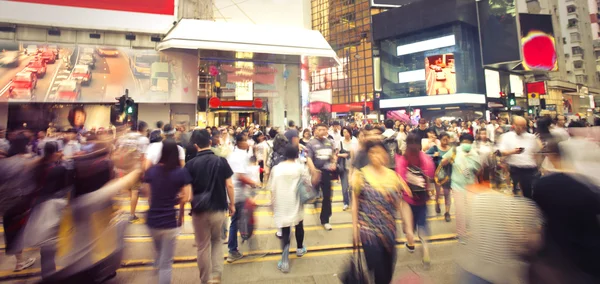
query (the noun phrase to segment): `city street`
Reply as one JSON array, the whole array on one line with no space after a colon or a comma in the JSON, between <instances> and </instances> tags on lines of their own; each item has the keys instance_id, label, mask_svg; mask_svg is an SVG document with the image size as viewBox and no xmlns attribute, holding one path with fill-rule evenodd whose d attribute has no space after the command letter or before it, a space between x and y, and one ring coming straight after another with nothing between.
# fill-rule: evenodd
<instances>
[{"instance_id":1,"label":"city street","mask_svg":"<svg viewBox=\"0 0 600 284\"><path fill-rule=\"evenodd\" d=\"M49 88L53 83L56 76L65 76L62 74L58 75L58 72L64 64L63 60L58 60L53 64L47 64L46 74L42 78L38 78L37 85L34 93L35 97L32 101L44 101ZM21 55L19 65L13 68L0 67L0 97L8 96L8 90L12 81L16 74L24 70L32 59L34 58L33 56ZM24 100L10 99L11 102L15 102L24 101L29 102L30 100L26 99Z\"/></svg>"},{"instance_id":2,"label":"city street","mask_svg":"<svg viewBox=\"0 0 600 284\"><path fill-rule=\"evenodd\" d=\"M276 269L277 262L280 258L280 241L276 238L270 210L268 206L268 192L260 190L257 200L258 209L255 215L258 223L255 235L250 242L240 245L240 251L245 255L243 259L231 264L225 262L223 283L339 283L338 277L344 271L349 257L352 253L352 225L350 211L342 211L341 190L338 182L334 187L332 231L325 231L319 223L320 206L306 205L305 210L305 244L309 253L300 259L292 254L290 274L283 274ZM402 222L398 219L398 257L395 278L418 277L430 280L434 283L456 283L457 270L454 262L457 245L454 222L446 223L442 215L436 215L432 202L429 207L428 219L432 233L431 241L432 265L431 270L424 270L419 249L415 254L408 253L404 246L405 239L401 229ZM154 247L147 228L143 223L129 225L126 234L126 245L122 268L117 272L117 277L107 283L138 283L145 284L155 277L152 267ZM197 283L199 277L196 261L196 252L191 217L187 215L176 247L173 277L173 283ZM17 273L11 271L14 266L14 257L3 257L0 263L0 281L12 279L16 283L33 283L39 276L39 259L33 268ZM122 206L122 210L129 212L129 199L125 196L121 196L116 199ZM148 203L144 198L138 205L137 210L141 214L148 209ZM39 258L39 251L32 249L25 252L27 256ZM223 244L224 259L227 254L227 245ZM292 236L292 250L295 251L295 241Z\"/></svg>"}]
</instances>

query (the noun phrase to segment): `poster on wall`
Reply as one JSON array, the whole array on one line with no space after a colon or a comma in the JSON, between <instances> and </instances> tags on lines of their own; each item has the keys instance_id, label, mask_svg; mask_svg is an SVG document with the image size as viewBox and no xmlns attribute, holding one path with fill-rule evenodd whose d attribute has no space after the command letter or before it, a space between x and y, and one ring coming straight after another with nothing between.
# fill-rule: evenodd
<instances>
[{"instance_id":1,"label":"poster on wall","mask_svg":"<svg viewBox=\"0 0 600 284\"><path fill-rule=\"evenodd\" d=\"M0 41L0 97L7 97L9 102L80 103L90 103L115 102L115 98L123 95L127 89L130 96L138 103L158 102L185 103L195 103L197 95L197 54L187 51L173 51L157 52L153 50L142 50L101 46L60 45L25 42Z\"/></svg>"},{"instance_id":2,"label":"poster on wall","mask_svg":"<svg viewBox=\"0 0 600 284\"><path fill-rule=\"evenodd\" d=\"M456 79L454 55L450 52L445 54L435 55L429 56L425 58L425 71L427 95L432 96L438 95L455 94L456 92Z\"/></svg>"},{"instance_id":3,"label":"poster on wall","mask_svg":"<svg viewBox=\"0 0 600 284\"><path fill-rule=\"evenodd\" d=\"M521 45L523 60L523 66L526 71L558 71L558 64L556 46L554 35L551 15L525 14L519 14L519 19L521 30Z\"/></svg>"},{"instance_id":4,"label":"poster on wall","mask_svg":"<svg viewBox=\"0 0 600 284\"><path fill-rule=\"evenodd\" d=\"M103 31L120 31L165 34L172 26L173 21L177 21L175 0L104 0L100 1L94 0L9 0L0 2L0 22L61 28L64 27L68 28L89 29Z\"/></svg>"}]
</instances>

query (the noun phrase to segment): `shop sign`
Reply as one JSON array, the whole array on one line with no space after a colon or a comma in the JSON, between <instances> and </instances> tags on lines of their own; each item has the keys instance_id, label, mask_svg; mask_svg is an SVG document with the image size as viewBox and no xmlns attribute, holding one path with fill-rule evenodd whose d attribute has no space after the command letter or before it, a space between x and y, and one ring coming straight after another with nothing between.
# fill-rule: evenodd
<instances>
[{"instance_id":1,"label":"shop sign","mask_svg":"<svg viewBox=\"0 0 600 284\"><path fill-rule=\"evenodd\" d=\"M556 111L557 109L557 105L555 104L547 104L546 106L546 110L551 111Z\"/></svg>"}]
</instances>

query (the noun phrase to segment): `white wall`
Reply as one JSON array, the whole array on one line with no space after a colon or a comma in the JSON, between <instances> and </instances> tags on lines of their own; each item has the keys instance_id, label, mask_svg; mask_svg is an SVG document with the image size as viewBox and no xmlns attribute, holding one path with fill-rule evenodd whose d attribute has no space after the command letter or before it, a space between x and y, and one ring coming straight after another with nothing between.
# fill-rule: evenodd
<instances>
[{"instance_id":1,"label":"white wall","mask_svg":"<svg viewBox=\"0 0 600 284\"><path fill-rule=\"evenodd\" d=\"M156 121L163 121L165 124L170 122L170 108L169 104L138 104L138 121L143 121L148 124L150 129L156 128Z\"/></svg>"},{"instance_id":2,"label":"white wall","mask_svg":"<svg viewBox=\"0 0 600 284\"><path fill-rule=\"evenodd\" d=\"M283 73L283 65L279 64L276 65L277 71L276 84L278 92L277 97L269 99L269 119L272 126L285 127L285 111L287 111L287 121L292 120L299 126L301 123L300 101L301 97L299 79L300 77L298 65L287 65L287 69L289 72L289 76L285 82L282 75ZM284 82L288 86L284 91Z\"/></svg>"},{"instance_id":3,"label":"white wall","mask_svg":"<svg viewBox=\"0 0 600 284\"><path fill-rule=\"evenodd\" d=\"M214 4L213 8L215 21L219 21L269 25L286 26L300 27L304 28L311 29L310 0L252 0L242 1L220 0L213 0ZM233 3L238 2L238 4Z\"/></svg>"}]
</instances>

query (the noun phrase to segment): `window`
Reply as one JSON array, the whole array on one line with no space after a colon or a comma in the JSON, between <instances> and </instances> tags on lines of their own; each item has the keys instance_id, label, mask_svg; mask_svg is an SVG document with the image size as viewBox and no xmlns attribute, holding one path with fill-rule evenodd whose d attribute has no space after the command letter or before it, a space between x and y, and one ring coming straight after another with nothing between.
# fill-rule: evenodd
<instances>
[{"instance_id":1,"label":"window","mask_svg":"<svg viewBox=\"0 0 600 284\"><path fill-rule=\"evenodd\" d=\"M568 28L573 28L578 26L578 20L576 19L568 19Z\"/></svg>"},{"instance_id":2,"label":"window","mask_svg":"<svg viewBox=\"0 0 600 284\"><path fill-rule=\"evenodd\" d=\"M574 61L573 64L575 69L581 69L583 68L583 64L584 62L580 60L576 61Z\"/></svg>"},{"instance_id":3,"label":"window","mask_svg":"<svg viewBox=\"0 0 600 284\"><path fill-rule=\"evenodd\" d=\"M567 12L570 13L575 13L576 11L576 6L572 5L568 5L570 6L567 6Z\"/></svg>"},{"instance_id":4,"label":"window","mask_svg":"<svg viewBox=\"0 0 600 284\"><path fill-rule=\"evenodd\" d=\"M588 79L588 76L586 75L576 75L576 83L581 84L586 84Z\"/></svg>"},{"instance_id":5,"label":"window","mask_svg":"<svg viewBox=\"0 0 600 284\"><path fill-rule=\"evenodd\" d=\"M342 22L354 22L356 19L356 14L354 13L347 13L343 15L342 14L341 20L342 18Z\"/></svg>"},{"instance_id":6,"label":"window","mask_svg":"<svg viewBox=\"0 0 600 284\"><path fill-rule=\"evenodd\" d=\"M570 34L571 42L579 42L581 41L581 37L580 33L576 32Z\"/></svg>"},{"instance_id":7,"label":"window","mask_svg":"<svg viewBox=\"0 0 600 284\"><path fill-rule=\"evenodd\" d=\"M572 54L577 55L583 55L583 49L581 47L575 46L577 47L572 47Z\"/></svg>"},{"instance_id":8,"label":"window","mask_svg":"<svg viewBox=\"0 0 600 284\"><path fill-rule=\"evenodd\" d=\"M345 5L351 5L355 4L355 0L342 0L342 4Z\"/></svg>"}]
</instances>

